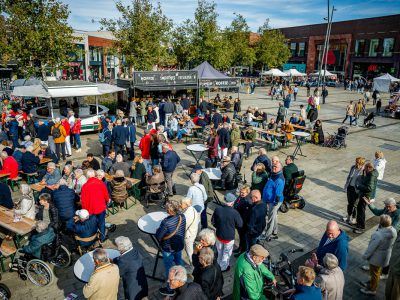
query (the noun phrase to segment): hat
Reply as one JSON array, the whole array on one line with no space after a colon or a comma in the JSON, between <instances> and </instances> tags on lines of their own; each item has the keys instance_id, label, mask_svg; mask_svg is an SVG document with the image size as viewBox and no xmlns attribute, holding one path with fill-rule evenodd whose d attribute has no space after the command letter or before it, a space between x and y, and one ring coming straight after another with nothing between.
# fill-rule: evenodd
<instances>
[{"instance_id":1,"label":"hat","mask_svg":"<svg viewBox=\"0 0 400 300\"><path fill-rule=\"evenodd\" d=\"M231 162L231 158L229 156L225 156L222 161L225 162Z\"/></svg>"},{"instance_id":2,"label":"hat","mask_svg":"<svg viewBox=\"0 0 400 300\"><path fill-rule=\"evenodd\" d=\"M192 173L196 172L196 171L204 169L199 165L195 165L193 169L192 168Z\"/></svg>"},{"instance_id":3,"label":"hat","mask_svg":"<svg viewBox=\"0 0 400 300\"><path fill-rule=\"evenodd\" d=\"M234 202L236 200L236 196L234 194L230 193L229 193L225 195L224 198L225 202L230 203Z\"/></svg>"},{"instance_id":4,"label":"hat","mask_svg":"<svg viewBox=\"0 0 400 300\"><path fill-rule=\"evenodd\" d=\"M250 253L257 256L264 257L266 257L265 258L269 256L269 252L262 246L258 244L254 244L250 249Z\"/></svg>"},{"instance_id":5,"label":"hat","mask_svg":"<svg viewBox=\"0 0 400 300\"><path fill-rule=\"evenodd\" d=\"M76 215L81 219L85 220L89 218L89 212L85 209L80 209L82 210L78 210L75 212L75 216Z\"/></svg>"}]
</instances>

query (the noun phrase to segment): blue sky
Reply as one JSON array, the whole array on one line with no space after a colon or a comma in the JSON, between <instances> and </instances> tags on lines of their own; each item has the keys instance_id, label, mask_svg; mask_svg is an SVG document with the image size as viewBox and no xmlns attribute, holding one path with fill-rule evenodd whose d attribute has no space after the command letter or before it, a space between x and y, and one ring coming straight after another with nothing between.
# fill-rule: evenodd
<instances>
[{"instance_id":1,"label":"blue sky","mask_svg":"<svg viewBox=\"0 0 400 300\"><path fill-rule=\"evenodd\" d=\"M261 24L269 17L271 26L277 28L303 25L308 24L322 23L327 13L327 2L322 0L215 0L219 17L219 25L222 27L228 26L234 17L233 13L240 13L245 17L252 31L256 31ZM87 30L91 31L100 29L97 22L92 23L92 19L97 20L103 17L111 18L119 16L115 8L115 4L113 0L63 0L64 3L69 4L69 8L71 12L69 23L76 29ZM338 21L396 14L400 14L400 0L339 0L331 1L337 9L334 15L334 21ZM164 13L176 23L179 23L188 18L192 19L197 5L197 0L159 0ZM128 4L132 0L122 0L122 2Z\"/></svg>"}]
</instances>

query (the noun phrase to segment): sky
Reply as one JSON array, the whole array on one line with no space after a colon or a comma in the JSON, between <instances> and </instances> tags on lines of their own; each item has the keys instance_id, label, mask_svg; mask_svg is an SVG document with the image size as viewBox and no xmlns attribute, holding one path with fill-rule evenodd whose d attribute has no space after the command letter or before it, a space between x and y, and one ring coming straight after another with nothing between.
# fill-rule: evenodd
<instances>
[{"instance_id":1,"label":"sky","mask_svg":"<svg viewBox=\"0 0 400 300\"><path fill-rule=\"evenodd\" d=\"M249 26L252 31L256 31L264 22L268 18L272 27L277 28L297 26L311 24L323 23L327 13L327 0L215 0L217 7L218 19L219 25L223 28L229 26L234 17L234 13L240 13L245 17ZM115 18L119 16L114 0L61 0L68 5L71 12L69 20L70 25L75 29L91 31L99 30L99 25L98 20L101 18ZM331 1L331 5L335 5L336 12L334 12L333 21L339 21L372 17L389 15L400 14L400 0L339 0ZM197 6L197 0L160 0L153 3L160 2L164 14L178 24L189 18L193 19L195 10ZM129 4L133 0L121 0L124 4Z\"/></svg>"}]
</instances>

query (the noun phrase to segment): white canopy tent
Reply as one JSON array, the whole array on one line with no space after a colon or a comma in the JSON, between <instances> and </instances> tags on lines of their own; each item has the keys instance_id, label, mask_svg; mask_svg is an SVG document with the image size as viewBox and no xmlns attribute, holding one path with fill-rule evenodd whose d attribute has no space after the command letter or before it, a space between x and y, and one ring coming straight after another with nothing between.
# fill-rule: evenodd
<instances>
[{"instance_id":1,"label":"white canopy tent","mask_svg":"<svg viewBox=\"0 0 400 300\"><path fill-rule=\"evenodd\" d=\"M337 77L337 75L328 71L325 72L323 69L321 72L321 78L322 76L323 78L325 73L325 77L333 77ZM319 76L319 72L315 72L317 73L312 73L311 76Z\"/></svg>"},{"instance_id":2,"label":"white canopy tent","mask_svg":"<svg viewBox=\"0 0 400 300\"><path fill-rule=\"evenodd\" d=\"M373 89L376 90L380 92L389 92L389 90L391 83L396 82L400 82L400 79L394 77L387 73L379 77L373 79Z\"/></svg>"},{"instance_id":3,"label":"white canopy tent","mask_svg":"<svg viewBox=\"0 0 400 300\"><path fill-rule=\"evenodd\" d=\"M289 76L294 77L299 77L306 76L306 74L304 73L302 73L295 69L290 69L283 72L285 73Z\"/></svg>"},{"instance_id":4,"label":"white canopy tent","mask_svg":"<svg viewBox=\"0 0 400 300\"><path fill-rule=\"evenodd\" d=\"M271 69L260 74L264 76L265 75L273 76L278 77L285 77L289 76L289 75L279 70L275 68Z\"/></svg>"}]
</instances>

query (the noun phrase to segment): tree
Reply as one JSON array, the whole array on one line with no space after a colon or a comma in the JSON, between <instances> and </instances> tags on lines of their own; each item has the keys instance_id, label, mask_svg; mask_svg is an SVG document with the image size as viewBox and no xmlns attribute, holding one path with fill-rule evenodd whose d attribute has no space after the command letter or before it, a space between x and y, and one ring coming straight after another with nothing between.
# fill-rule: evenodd
<instances>
[{"instance_id":1,"label":"tree","mask_svg":"<svg viewBox=\"0 0 400 300\"><path fill-rule=\"evenodd\" d=\"M250 30L246 20L243 16L239 14L235 14L235 18L232 22L230 26L225 31L225 35L228 41L231 51L231 66L250 66L254 64L256 60L256 57L254 48L250 46Z\"/></svg>"},{"instance_id":2,"label":"tree","mask_svg":"<svg viewBox=\"0 0 400 300\"><path fill-rule=\"evenodd\" d=\"M285 37L279 30L269 28L269 20L266 20L263 26L260 27L258 31L260 37L256 44L257 63L261 66L267 65L270 68L278 67L287 62L290 57L290 51L287 45L288 41Z\"/></svg>"},{"instance_id":3,"label":"tree","mask_svg":"<svg viewBox=\"0 0 400 300\"><path fill-rule=\"evenodd\" d=\"M67 20L70 13L68 6L57 0L33 0L29 1L19 0L0 0L0 6L6 17L5 21L8 32L6 50L10 57L17 60L19 73L29 76L41 74L44 79L46 75L46 71L54 71L59 68L64 67L69 60L69 53L75 51L75 46L74 41L78 40L73 35L73 29L68 25Z\"/></svg>"},{"instance_id":4,"label":"tree","mask_svg":"<svg viewBox=\"0 0 400 300\"><path fill-rule=\"evenodd\" d=\"M172 46L173 52L176 57L178 67L181 69L190 68L190 63L195 57L195 50L192 44L192 40L194 35L193 32L193 23L188 19L180 25L176 26L172 34Z\"/></svg>"},{"instance_id":5,"label":"tree","mask_svg":"<svg viewBox=\"0 0 400 300\"><path fill-rule=\"evenodd\" d=\"M116 39L115 47L124 55L129 67L138 70L152 70L154 65L158 65L167 63L171 63L169 36L170 28L172 28L172 21L163 14L160 4L154 7L149 0L132 0L131 5L124 6L121 1L116 2L116 7L122 16L116 19L102 19L100 23L102 27L112 32Z\"/></svg>"}]
</instances>

